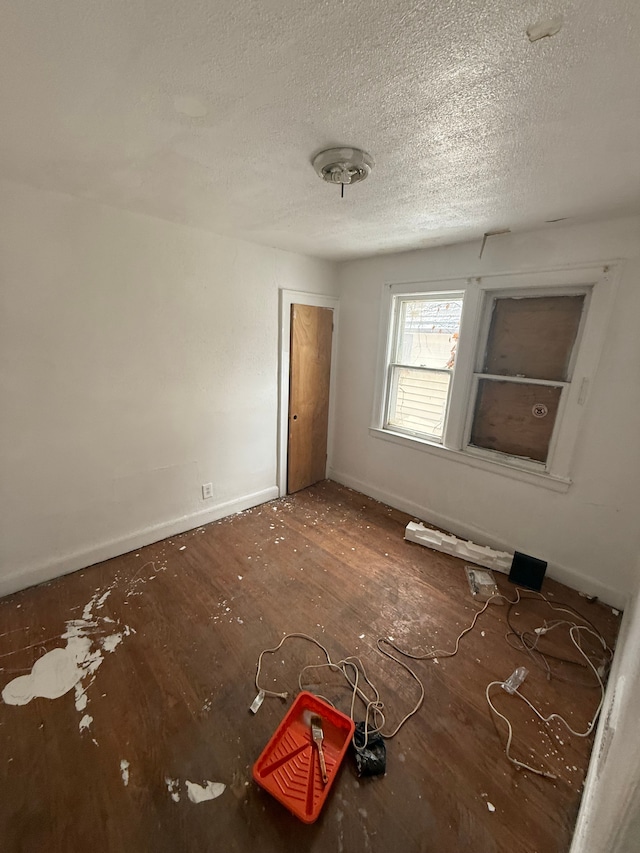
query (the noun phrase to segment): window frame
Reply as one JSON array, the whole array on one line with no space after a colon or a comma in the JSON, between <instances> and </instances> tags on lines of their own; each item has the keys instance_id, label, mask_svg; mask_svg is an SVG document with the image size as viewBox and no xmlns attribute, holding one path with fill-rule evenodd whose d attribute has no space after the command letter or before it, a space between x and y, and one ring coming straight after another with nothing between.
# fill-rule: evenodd
<instances>
[{"instance_id":1,"label":"window frame","mask_svg":"<svg viewBox=\"0 0 640 853\"><path fill-rule=\"evenodd\" d=\"M588 399L588 392L599 362L619 274L619 266L612 261L594 265L516 273L498 273L487 276L445 279L431 281L384 284L380 328L380 343L370 435L481 468L560 491L566 491L571 483L570 474L582 416ZM549 384L562 385L563 389L546 462L539 462L469 445L479 380L483 377L482 364L487 344L494 302L496 298L571 295L585 294L585 302L569 366L568 383L554 382ZM446 298L463 295L463 307L455 367L451 377L442 442L386 426L391 364L397 333L395 311L400 299L420 295Z\"/></svg>"},{"instance_id":2,"label":"window frame","mask_svg":"<svg viewBox=\"0 0 640 853\"><path fill-rule=\"evenodd\" d=\"M555 459L557 444L566 416L567 403L574 377L576 364L582 344L582 337L590 307L593 284L579 286L539 287L533 293L531 288L517 288L485 290L483 314L478 332L475 364L471 379L471 387L468 402L464 436L465 452L481 457L512 465L526 470L549 474L558 468ZM558 380L543 380L526 377L500 376L483 372L482 368L489 341L489 335L495 302L502 298L536 298L570 296L584 295L584 302L580 320L567 371L568 379L564 381ZM472 445L470 441L479 385L481 378L488 378L520 384L537 384L549 387L561 387L560 401L553 429L546 461L540 462Z\"/></svg>"},{"instance_id":3,"label":"window frame","mask_svg":"<svg viewBox=\"0 0 640 853\"><path fill-rule=\"evenodd\" d=\"M386 382L384 391L382 421L382 429L418 439L430 441L441 446L441 441L434 435L425 434L415 430L401 428L389 422L392 398L391 391L393 383L394 370L404 367L413 370L422 370L426 372L449 373L450 377L447 393L443 427L443 439L445 433L455 369L455 363L453 368L449 370L445 368L441 369L404 365L394 360L395 355L398 349L401 305L403 301L410 301L422 298L435 301L439 299L463 299L464 309L464 292L460 290L440 293L436 291L427 293L395 293L391 300L390 337L386 367Z\"/></svg>"}]
</instances>

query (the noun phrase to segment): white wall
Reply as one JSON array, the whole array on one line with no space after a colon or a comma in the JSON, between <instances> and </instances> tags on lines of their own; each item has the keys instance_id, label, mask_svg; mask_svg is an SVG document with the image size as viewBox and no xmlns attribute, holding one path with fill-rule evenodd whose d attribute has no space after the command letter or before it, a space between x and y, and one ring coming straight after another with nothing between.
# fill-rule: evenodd
<instances>
[{"instance_id":1,"label":"white wall","mask_svg":"<svg viewBox=\"0 0 640 853\"><path fill-rule=\"evenodd\" d=\"M335 442L331 477L461 535L499 547L514 548L549 561L549 574L620 607L635 586L638 572L636 558L640 545L640 333L640 219L634 218L595 224L549 228L535 232L501 236L488 240L482 260L478 260L479 242L378 257L341 266L341 317ZM391 443L370 435L378 347L381 298L384 283L419 281L523 271L608 260L626 258L598 371L590 390L575 453L571 486L567 493L558 493L423 451Z\"/></svg>"},{"instance_id":2,"label":"white wall","mask_svg":"<svg viewBox=\"0 0 640 853\"><path fill-rule=\"evenodd\" d=\"M572 846L571 853L636 853L640 848L640 739L638 731L638 709L640 705L640 659L637 652L640 647L640 582L633 600L625 613L607 689L607 695L599 723Z\"/></svg>"},{"instance_id":3,"label":"white wall","mask_svg":"<svg viewBox=\"0 0 640 853\"><path fill-rule=\"evenodd\" d=\"M224 238L55 193L42 192L11 183L0 183L0 282L3 288L0 324L0 454L0 595L276 496L278 369L278 288L336 294L336 268L328 263ZM202 502L201 483L213 482L214 500Z\"/></svg>"}]
</instances>

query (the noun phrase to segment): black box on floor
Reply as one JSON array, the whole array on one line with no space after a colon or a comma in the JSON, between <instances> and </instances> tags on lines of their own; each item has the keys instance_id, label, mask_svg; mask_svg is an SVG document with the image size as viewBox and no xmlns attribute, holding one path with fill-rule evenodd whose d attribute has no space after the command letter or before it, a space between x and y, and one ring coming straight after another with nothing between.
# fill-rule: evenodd
<instances>
[{"instance_id":1,"label":"black box on floor","mask_svg":"<svg viewBox=\"0 0 640 853\"><path fill-rule=\"evenodd\" d=\"M522 586L535 591L540 591L542 586L547 566L547 562L531 556L515 551L509 575L509 580L516 585Z\"/></svg>"}]
</instances>

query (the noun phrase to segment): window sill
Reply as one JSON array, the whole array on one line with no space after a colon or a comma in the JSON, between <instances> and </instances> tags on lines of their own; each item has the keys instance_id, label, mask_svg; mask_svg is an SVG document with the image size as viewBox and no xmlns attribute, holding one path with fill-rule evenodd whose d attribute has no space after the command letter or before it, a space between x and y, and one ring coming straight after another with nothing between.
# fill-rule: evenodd
<instances>
[{"instance_id":1,"label":"window sill","mask_svg":"<svg viewBox=\"0 0 640 853\"><path fill-rule=\"evenodd\" d=\"M413 437L379 428L371 427L368 432L372 437L385 440L396 444L431 453L453 461L513 479L539 486L556 492L565 493L569 490L572 480L563 478L547 473L539 473L518 468L492 460L488 460L459 450L454 450L424 439Z\"/></svg>"}]
</instances>

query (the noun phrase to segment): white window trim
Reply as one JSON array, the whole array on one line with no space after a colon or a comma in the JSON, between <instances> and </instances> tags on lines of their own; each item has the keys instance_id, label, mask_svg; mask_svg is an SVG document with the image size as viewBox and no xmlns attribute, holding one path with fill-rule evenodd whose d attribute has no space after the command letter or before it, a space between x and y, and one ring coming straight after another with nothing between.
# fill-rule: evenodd
<instances>
[{"instance_id":1,"label":"white window trim","mask_svg":"<svg viewBox=\"0 0 640 853\"><path fill-rule=\"evenodd\" d=\"M571 483L570 475L575 448L578 444L580 424L591 384L598 366L622 264L616 260L594 264L533 271L504 273L487 276L403 283L386 283L383 288L379 349L372 421L370 432L373 436L517 479L560 491L566 491ZM541 296L586 292L587 298L570 368L570 382L563 393L546 464L468 446L478 376L489 327L493 298L500 296L534 295ZM451 293L464 293L464 306L449 407L441 443L384 427L387 391L388 366L393 342L393 315L394 297L401 295Z\"/></svg>"},{"instance_id":2,"label":"white window trim","mask_svg":"<svg viewBox=\"0 0 640 853\"><path fill-rule=\"evenodd\" d=\"M391 366L396 363L393 358L397 351L398 343L398 329L396 323L396 308L399 303L394 301L394 297L404 295L400 293L392 293L390 300L389 310L391 313L389 325L389 345L385 365L386 376L382 398L383 407L382 412L381 428L385 431L393 432L420 440L424 439L436 444L442 444L435 436L431 439L424 435L412 434L411 430L394 429L393 425L388 423L389 409L389 402L392 378ZM445 292L429 291L428 296L435 299L439 297L449 298L453 300L464 296L464 291L456 291L449 290ZM447 402L449 405L451 394L451 381L449 385ZM450 371L452 376L454 371ZM446 431L446 422L444 427Z\"/></svg>"}]
</instances>

